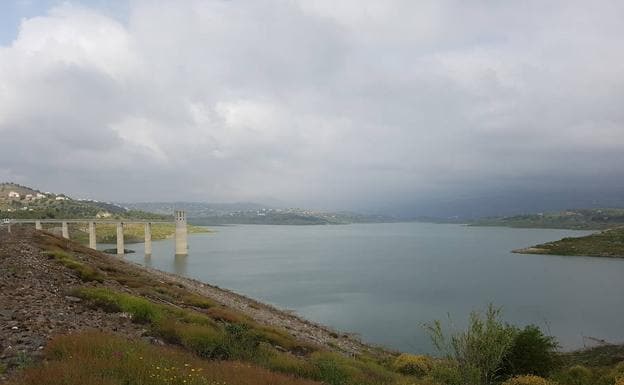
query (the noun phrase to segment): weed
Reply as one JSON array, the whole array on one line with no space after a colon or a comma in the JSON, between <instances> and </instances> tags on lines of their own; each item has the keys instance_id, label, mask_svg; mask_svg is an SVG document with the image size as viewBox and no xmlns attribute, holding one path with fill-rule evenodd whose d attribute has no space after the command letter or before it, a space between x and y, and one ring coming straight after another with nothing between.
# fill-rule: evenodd
<instances>
[{"instance_id":1,"label":"weed","mask_svg":"<svg viewBox=\"0 0 624 385\"><path fill-rule=\"evenodd\" d=\"M15 363L17 368L19 369L23 369L32 365L33 362L32 357L29 356L26 352L20 351L17 355L15 359Z\"/></svg>"},{"instance_id":2,"label":"weed","mask_svg":"<svg viewBox=\"0 0 624 385\"><path fill-rule=\"evenodd\" d=\"M214 301L210 300L207 298L194 294L189 294L182 297L181 301L190 306L206 309L214 307L217 305Z\"/></svg>"},{"instance_id":3,"label":"weed","mask_svg":"<svg viewBox=\"0 0 624 385\"><path fill-rule=\"evenodd\" d=\"M504 382L503 385L551 385L553 383L541 377L533 375L525 375L523 376L517 376L510 379Z\"/></svg>"},{"instance_id":4,"label":"weed","mask_svg":"<svg viewBox=\"0 0 624 385\"><path fill-rule=\"evenodd\" d=\"M516 332L515 328L500 321L501 309L490 305L482 316L479 312L472 312L470 316L470 323L467 330L447 336L443 331L440 320L426 326L434 344L449 359L456 360L459 370L465 377L464 382L470 378L474 382L474 372L478 370L479 376L478 384L487 385L492 384L496 381L503 359L512 346Z\"/></svg>"},{"instance_id":5,"label":"weed","mask_svg":"<svg viewBox=\"0 0 624 385\"><path fill-rule=\"evenodd\" d=\"M75 271L82 280L87 282L90 281L94 281L103 282L103 277L97 270L90 266L80 262L76 260L74 256L62 250L54 248L45 252L51 258L56 260L66 267Z\"/></svg>"},{"instance_id":6,"label":"weed","mask_svg":"<svg viewBox=\"0 0 624 385\"><path fill-rule=\"evenodd\" d=\"M58 337L51 341L45 351L47 363L41 366L28 368L12 381L9 385L53 385L57 384L72 385L102 385L125 384L160 385L245 385L249 384L260 385L309 385L318 384L308 380L298 379L269 371L252 365L235 362L212 362L202 360L189 353L176 349L153 346L141 341L127 340L114 335L96 332L78 334Z\"/></svg>"},{"instance_id":7,"label":"weed","mask_svg":"<svg viewBox=\"0 0 624 385\"><path fill-rule=\"evenodd\" d=\"M393 369L401 373L411 375L419 376L423 376L427 374L431 371L433 365L433 361L429 356L408 354L404 353L404 354L399 355L393 363Z\"/></svg>"},{"instance_id":8,"label":"weed","mask_svg":"<svg viewBox=\"0 0 624 385\"><path fill-rule=\"evenodd\" d=\"M161 319L166 311L164 306L155 304L145 299L127 294L117 292L104 288L80 288L74 292L79 297L90 300L96 306L112 312L117 311L123 311L131 314L134 322L141 323L155 322Z\"/></svg>"}]
</instances>

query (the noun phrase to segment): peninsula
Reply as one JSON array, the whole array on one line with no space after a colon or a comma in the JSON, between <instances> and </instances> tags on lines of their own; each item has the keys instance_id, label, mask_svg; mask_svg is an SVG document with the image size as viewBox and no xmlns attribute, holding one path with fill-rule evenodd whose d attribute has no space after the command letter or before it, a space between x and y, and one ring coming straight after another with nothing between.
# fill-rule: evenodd
<instances>
[{"instance_id":1,"label":"peninsula","mask_svg":"<svg viewBox=\"0 0 624 385\"><path fill-rule=\"evenodd\" d=\"M588 256L597 257L624 258L624 227L616 227L618 228L609 229L593 234L581 237L569 237L555 241L524 248L513 250L514 253L529 254L542 254L568 256Z\"/></svg>"}]
</instances>

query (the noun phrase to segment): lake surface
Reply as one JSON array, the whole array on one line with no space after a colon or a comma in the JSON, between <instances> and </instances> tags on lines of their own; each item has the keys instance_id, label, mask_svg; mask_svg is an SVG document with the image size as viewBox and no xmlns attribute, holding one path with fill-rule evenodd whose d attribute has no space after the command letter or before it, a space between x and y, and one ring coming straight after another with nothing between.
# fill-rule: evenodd
<instances>
[{"instance_id":1,"label":"lake surface","mask_svg":"<svg viewBox=\"0 0 624 385\"><path fill-rule=\"evenodd\" d=\"M213 228L216 233L189 235L189 256L173 258L173 240L153 242L153 257L144 258L142 244L128 246L138 251L125 257L129 260L224 287L279 307L292 310L304 317L344 331L357 333L366 341L416 353L434 353L433 348L422 325L437 319L448 319L448 313L457 327L464 326L470 310L485 308L490 302L503 307L505 320L518 325L536 324L553 334L566 349L582 347L589 336L624 343L624 260L582 257L566 257L511 254L510 250L569 236L580 236L589 232L542 229L519 229L419 223L391 223L330 226L286 226L248 225Z\"/></svg>"}]
</instances>

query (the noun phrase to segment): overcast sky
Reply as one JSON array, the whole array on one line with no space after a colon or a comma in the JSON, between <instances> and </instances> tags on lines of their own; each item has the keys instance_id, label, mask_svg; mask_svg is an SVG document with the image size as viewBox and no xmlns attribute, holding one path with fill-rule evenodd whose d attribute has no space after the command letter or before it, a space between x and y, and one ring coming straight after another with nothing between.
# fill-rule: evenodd
<instances>
[{"instance_id":1,"label":"overcast sky","mask_svg":"<svg viewBox=\"0 0 624 385\"><path fill-rule=\"evenodd\" d=\"M330 209L407 211L415 215L433 214L440 207L445 214L471 205L488 207L488 200L506 207L551 207L577 203L574 199L602 205L615 204L624 187L624 1L415 1L411 0L223 1L12 1L0 2L0 178L79 197L121 201L185 200L190 201L252 201Z\"/></svg>"}]
</instances>

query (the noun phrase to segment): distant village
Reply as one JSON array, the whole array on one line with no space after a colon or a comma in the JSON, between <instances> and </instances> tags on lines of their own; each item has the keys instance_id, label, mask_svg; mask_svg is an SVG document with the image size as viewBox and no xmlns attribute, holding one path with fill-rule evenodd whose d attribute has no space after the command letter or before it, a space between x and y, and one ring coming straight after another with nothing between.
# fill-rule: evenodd
<instances>
[{"instance_id":1,"label":"distant village","mask_svg":"<svg viewBox=\"0 0 624 385\"><path fill-rule=\"evenodd\" d=\"M50 199L57 201L63 201L70 200L70 198L61 194L55 194L48 192L43 193L34 191L26 193L15 191L20 189L11 189L11 190L0 192L0 201L4 201L5 204L14 205L17 203L24 206L20 208L9 207L5 209L8 212L13 212L18 210L33 211L33 209L28 207L28 203L34 203L41 200ZM26 188L18 185L10 184L16 187L22 187L21 190Z\"/></svg>"}]
</instances>

